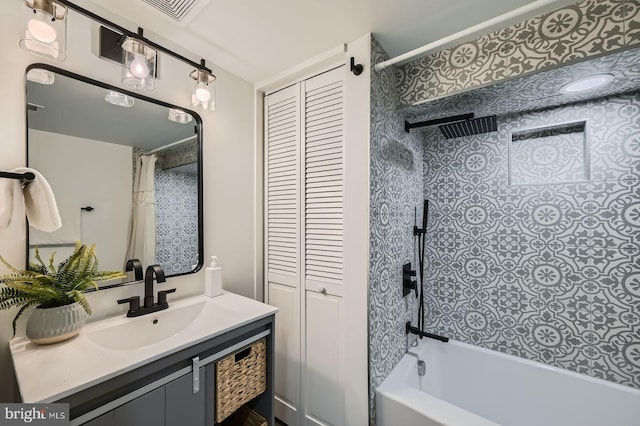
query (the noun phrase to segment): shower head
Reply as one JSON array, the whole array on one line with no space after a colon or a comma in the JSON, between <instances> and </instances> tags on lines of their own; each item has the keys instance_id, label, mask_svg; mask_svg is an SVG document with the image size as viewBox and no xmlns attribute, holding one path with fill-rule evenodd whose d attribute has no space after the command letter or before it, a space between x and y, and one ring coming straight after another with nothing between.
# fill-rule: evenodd
<instances>
[{"instance_id":1,"label":"shower head","mask_svg":"<svg viewBox=\"0 0 640 426\"><path fill-rule=\"evenodd\" d=\"M438 127L445 138L449 139L492 132L497 131L497 116L495 115L482 117L440 125Z\"/></svg>"}]
</instances>

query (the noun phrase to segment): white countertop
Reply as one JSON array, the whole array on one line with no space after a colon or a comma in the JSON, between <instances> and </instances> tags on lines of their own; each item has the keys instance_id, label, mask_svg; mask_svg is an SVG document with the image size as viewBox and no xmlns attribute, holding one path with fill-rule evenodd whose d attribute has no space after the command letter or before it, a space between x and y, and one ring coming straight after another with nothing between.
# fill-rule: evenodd
<instances>
[{"instance_id":1,"label":"white countertop","mask_svg":"<svg viewBox=\"0 0 640 426\"><path fill-rule=\"evenodd\" d=\"M87 336L96 331L115 325L120 325L137 318L127 318L123 315L98 321L85 325L78 336L61 343L50 345L36 345L23 336L10 340L10 348L22 400L26 403L43 403L55 401L156 360L259 319L267 317L277 312L276 308L226 291L221 296L210 298L203 296L196 296L170 303L170 309L179 309L204 302L204 307L196 319L181 331L168 338L137 348L124 350L108 349L95 343ZM156 314L152 313L138 318L151 318Z\"/></svg>"}]
</instances>

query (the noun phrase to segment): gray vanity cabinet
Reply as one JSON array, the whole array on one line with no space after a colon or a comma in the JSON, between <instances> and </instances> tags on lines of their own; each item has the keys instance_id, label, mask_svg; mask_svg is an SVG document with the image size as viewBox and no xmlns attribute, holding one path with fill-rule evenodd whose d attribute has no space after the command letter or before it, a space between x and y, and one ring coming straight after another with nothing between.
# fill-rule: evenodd
<instances>
[{"instance_id":1,"label":"gray vanity cabinet","mask_svg":"<svg viewBox=\"0 0 640 426\"><path fill-rule=\"evenodd\" d=\"M140 367L58 401L70 403L71 426L214 426L215 362L228 355L236 352L261 339L266 339L267 369L267 390L246 405L268 420L269 425L274 425L273 402L273 325L274 317L270 316L238 328ZM194 367L198 373L198 382L194 381Z\"/></svg>"},{"instance_id":2,"label":"gray vanity cabinet","mask_svg":"<svg viewBox=\"0 0 640 426\"><path fill-rule=\"evenodd\" d=\"M166 385L140 396L129 402L83 424L83 426L140 426L144 425L185 426L198 426L205 425L205 393L204 388L194 394L193 389L193 374L191 373L171 382ZM205 373L204 368L200 368L201 378Z\"/></svg>"},{"instance_id":3,"label":"gray vanity cabinet","mask_svg":"<svg viewBox=\"0 0 640 426\"><path fill-rule=\"evenodd\" d=\"M206 408L205 389L201 388L198 392L193 393L193 374L191 373L183 377L175 380L165 386L166 401L165 412L165 426L188 426L205 425L205 412ZM205 370L203 366L200 370L200 377L204 378Z\"/></svg>"},{"instance_id":4,"label":"gray vanity cabinet","mask_svg":"<svg viewBox=\"0 0 640 426\"><path fill-rule=\"evenodd\" d=\"M165 388L163 387L145 394L113 410L115 425L120 426L162 425L165 424L165 410L163 410L165 402Z\"/></svg>"},{"instance_id":5,"label":"gray vanity cabinet","mask_svg":"<svg viewBox=\"0 0 640 426\"><path fill-rule=\"evenodd\" d=\"M184 426L205 426L205 394L204 387L194 394L193 389L193 372L139 397L81 425L86 426L141 426L145 425ZM200 376L204 378L204 368L200 368Z\"/></svg>"}]
</instances>

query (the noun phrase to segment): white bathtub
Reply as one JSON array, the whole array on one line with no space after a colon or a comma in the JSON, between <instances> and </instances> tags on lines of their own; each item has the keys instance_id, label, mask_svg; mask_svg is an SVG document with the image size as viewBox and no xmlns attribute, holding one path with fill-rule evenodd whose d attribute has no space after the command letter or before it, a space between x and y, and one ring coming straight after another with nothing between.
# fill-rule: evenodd
<instances>
[{"instance_id":1,"label":"white bathtub","mask_svg":"<svg viewBox=\"0 0 640 426\"><path fill-rule=\"evenodd\" d=\"M635 389L576 373L454 341L443 343L424 338L413 350L426 362L426 376L418 377L416 367L417 359L406 354L376 391L376 414L378 426L623 426L640 426L640 391Z\"/></svg>"}]
</instances>

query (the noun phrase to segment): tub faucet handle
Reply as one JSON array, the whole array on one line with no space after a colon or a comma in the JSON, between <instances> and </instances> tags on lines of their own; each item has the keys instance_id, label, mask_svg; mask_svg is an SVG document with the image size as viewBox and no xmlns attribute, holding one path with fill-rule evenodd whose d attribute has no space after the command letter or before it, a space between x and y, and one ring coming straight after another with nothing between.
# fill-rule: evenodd
<instances>
[{"instance_id":1,"label":"tub faucet handle","mask_svg":"<svg viewBox=\"0 0 640 426\"><path fill-rule=\"evenodd\" d=\"M411 269L411 263L407 263L403 265L403 297L407 296L412 290L414 290L416 298L418 297L417 283L412 277L416 276L416 271Z\"/></svg>"}]
</instances>

